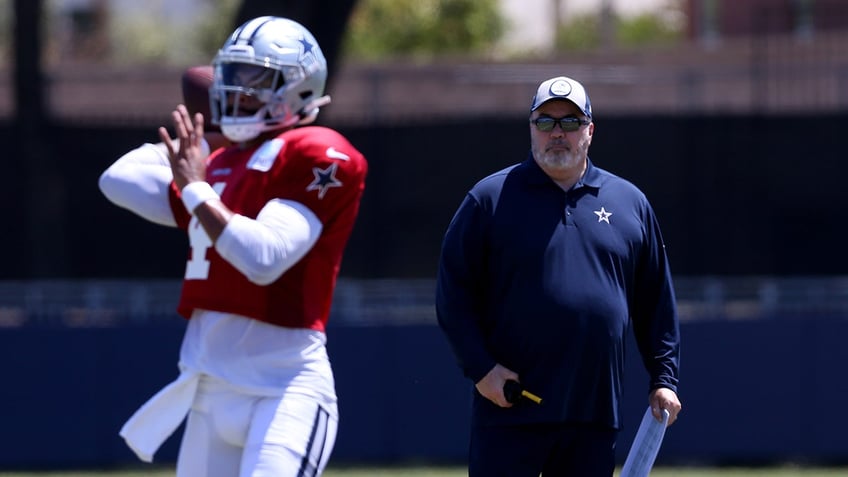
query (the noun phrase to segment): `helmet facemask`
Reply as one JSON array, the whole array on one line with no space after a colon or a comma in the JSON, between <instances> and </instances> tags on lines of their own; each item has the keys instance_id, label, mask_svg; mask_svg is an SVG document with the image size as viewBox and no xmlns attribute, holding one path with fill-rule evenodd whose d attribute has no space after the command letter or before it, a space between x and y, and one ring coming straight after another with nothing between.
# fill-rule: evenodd
<instances>
[{"instance_id":1,"label":"helmet facemask","mask_svg":"<svg viewBox=\"0 0 848 477\"><path fill-rule=\"evenodd\" d=\"M289 87L298 83L303 76L296 67L286 67L279 69L238 62L228 62L216 65L215 82L210 93L212 104L212 122L220 125L223 133L232 141L241 142L253 139L265 131L286 128L296 124L299 118L296 111L292 111L286 100L286 93Z\"/></svg>"}]
</instances>

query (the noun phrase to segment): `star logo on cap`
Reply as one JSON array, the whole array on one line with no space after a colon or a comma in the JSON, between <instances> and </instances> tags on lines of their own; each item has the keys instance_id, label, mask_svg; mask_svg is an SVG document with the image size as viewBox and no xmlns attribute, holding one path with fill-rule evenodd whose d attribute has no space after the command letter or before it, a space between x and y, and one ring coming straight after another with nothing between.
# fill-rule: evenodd
<instances>
[{"instance_id":1,"label":"star logo on cap","mask_svg":"<svg viewBox=\"0 0 848 477\"><path fill-rule=\"evenodd\" d=\"M609 218L612 214L612 212L607 212L603 206L599 211L594 211L594 212L598 217L598 222L605 222L608 224L610 224Z\"/></svg>"},{"instance_id":2,"label":"star logo on cap","mask_svg":"<svg viewBox=\"0 0 848 477\"><path fill-rule=\"evenodd\" d=\"M572 89L572 85L565 80L561 79L556 81L552 83L549 89L550 93L555 96L567 96L571 93Z\"/></svg>"},{"instance_id":3,"label":"star logo on cap","mask_svg":"<svg viewBox=\"0 0 848 477\"><path fill-rule=\"evenodd\" d=\"M327 169L322 169L319 167L314 167L312 170L314 177L314 181L307 186L306 191L318 190L318 199L323 199L328 189L335 187L340 187L344 184L336 178L335 174L337 170L337 164L333 163Z\"/></svg>"}]
</instances>

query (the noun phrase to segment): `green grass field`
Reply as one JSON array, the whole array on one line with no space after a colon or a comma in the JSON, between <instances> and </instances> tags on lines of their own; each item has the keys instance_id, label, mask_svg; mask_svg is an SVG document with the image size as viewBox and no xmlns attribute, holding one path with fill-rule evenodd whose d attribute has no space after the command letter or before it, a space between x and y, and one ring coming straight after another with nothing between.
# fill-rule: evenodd
<instances>
[{"instance_id":1,"label":"green grass field","mask_svg":"<svg viewBox=\"0 0 848 477\"><path fill-rule=\"evenodd\" d=\"M785 466L786 467L766 468L657 468L651 473L652 477L810 477L831 477L848 475L848 468L813 468ZM324 477L463 477L467 475L463 468L410 468L330 468L324 473ZM0 477L172 477L175 472L171 469L158 469L154 468L120 471L60 472L0 473Z\"/></svg>"}]
</instances>

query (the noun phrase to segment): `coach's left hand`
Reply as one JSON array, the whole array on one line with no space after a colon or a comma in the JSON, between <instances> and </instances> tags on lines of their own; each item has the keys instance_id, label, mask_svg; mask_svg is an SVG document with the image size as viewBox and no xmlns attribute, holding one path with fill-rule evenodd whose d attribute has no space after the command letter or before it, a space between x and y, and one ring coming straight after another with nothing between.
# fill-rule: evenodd
<instances>
[{"instance_id":1,"label":"coach's left hand","mask_svg":"<svg viewBox=\"0 0 848 477\"><path fill-rule=\"evenodd\" d=\"M662 409L666 409L669 413L668 427L676 421L678 415L682 408L681 404L676 393L668 388L657 388L650 393L649 398L649 404L653 415L658 421L662 422Z\"/></svg>"}]
</instances>

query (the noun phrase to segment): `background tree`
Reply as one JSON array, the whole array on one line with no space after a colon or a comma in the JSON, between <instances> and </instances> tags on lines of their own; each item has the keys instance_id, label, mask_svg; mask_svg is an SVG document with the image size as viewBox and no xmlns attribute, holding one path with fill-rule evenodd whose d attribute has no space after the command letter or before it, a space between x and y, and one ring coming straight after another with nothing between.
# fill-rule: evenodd
<instances>
[{"instance_id":1,"label":"background tree","mask_svg":"<svg viewBox=\"0 0 848 477\"><path fill-rule=\"evenodd\" d=\"M435 56L481 54L488 53L505 31L506 24L500 13L497 0L360 0L350 20L344 42L345 55L358 59L373 60L403 56L430 58Z\"/></svg>"},{"instance_id":2,"label":"background tree","mask_svg":"<svg viewBox=\"0 0 848 477\"><path fill-rule=\"evenodd\" d=\"M621 16L612 11L582 13L572 17L557 29L555 40L555 51L582 51L593 50L603 47L616 47L623 48L661 46L676 44L685 40L685 6L683 0L667 0L664 6L653 11L630 16ZM604 28L604 21L608 22L612 25ZM603 37L610 34L610 38Z\"/></svg>"}]
</instances>

